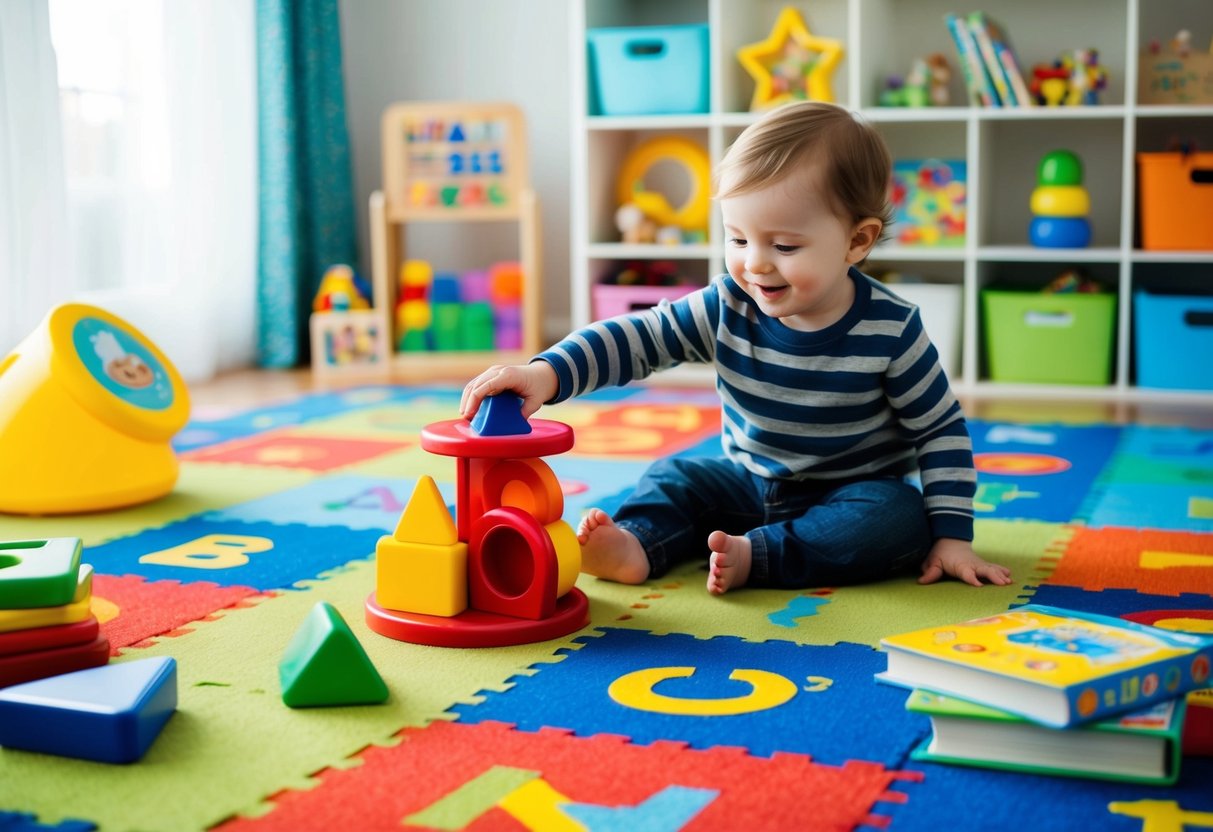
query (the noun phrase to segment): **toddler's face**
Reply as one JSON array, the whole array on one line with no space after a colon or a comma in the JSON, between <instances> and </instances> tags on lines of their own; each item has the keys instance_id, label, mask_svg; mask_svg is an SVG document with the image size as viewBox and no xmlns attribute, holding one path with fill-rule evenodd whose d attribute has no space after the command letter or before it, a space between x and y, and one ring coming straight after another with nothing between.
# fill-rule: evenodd
<instances>
[{"instance_id":1,"label":"toddler's face","mask_svg":"<svg viewBox=\"0 0 1213 832\"><path fill-rule=\"evenodd\" d=\"M854 287L847 275L849 266L862 260L868 249L854 246L856 225L838 217L819 183L818 171L811 169L763 188L724 198L720 202L726 237L726 264L729 273L764 313L795 329L815 331L833 324L845 314L854 299Z\"/></svg>"}]
</instances>

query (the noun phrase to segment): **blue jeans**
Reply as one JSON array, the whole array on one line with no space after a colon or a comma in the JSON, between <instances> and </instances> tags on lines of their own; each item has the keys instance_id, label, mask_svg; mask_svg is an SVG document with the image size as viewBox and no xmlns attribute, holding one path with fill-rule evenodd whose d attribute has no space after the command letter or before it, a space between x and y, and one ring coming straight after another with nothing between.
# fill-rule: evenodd
<instances>
[{"instance_id":1,"label":"blue jeans","mask_svg":"<svg viewBox=\"0 0 1213 832\"><path fill-rule=\"evenodd\" d=\"M613 517L618 525L636 535L648 555L651 577L661 576L678 562L707 556L707 535L718 529L730 535L745 535L751 542L752 562L748 586L799 588L867 582L909 572L927 556L933 542L921 494L914 486L894 477L838 483L806 482L766 479L724 458L665 458L654 463Z\"/></svg>"}]
</instances>

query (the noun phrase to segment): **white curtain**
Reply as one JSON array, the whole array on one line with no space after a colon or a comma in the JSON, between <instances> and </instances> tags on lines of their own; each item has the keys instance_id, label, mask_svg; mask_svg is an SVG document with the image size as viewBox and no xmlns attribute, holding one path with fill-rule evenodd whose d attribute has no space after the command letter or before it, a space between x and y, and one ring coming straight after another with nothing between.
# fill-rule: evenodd
<instances>
[{"instance_id":1,"label":"white curtain","mask_svg":"<svg viewBox=\"0 0 1213 832\"><path fill-rule=\"evenodd\" d=\"M137 326L170 357L187 381L205 380L219 371L252 364L255 344L256 200L257 195L255 20L252 0L106 0L98 23L98 5L88 0L49 0L54 4L59 64L87 77L90 48L111 50L105 65L121 76L115 86L123 90L123 116L108 122L103 143L94 135L72 135L92 129L85 119L69 119L66 136L68 200L74 256L65 283L54 294L39 289L34 322L64 296L101 306ZM51 60L51 90L37 93L47 108L59 107ZM3 0L0 9L14 5L45 9L48 0ZM87 179L77 173L91 167L104 167L104 174ZM104 154L101 165L79 152ZM59 173L58 190L62 194L64 173ZM43 31L44 52L51 47Z\"/></svg>"},{"instance_id":2,"label":"white curtain","mask_svg":"<svg viewBox=\"0 0 1213 832\"><path fill-rule=\"evenodd\" d=\"M51 43L46 0L3 0L0 4L0 358L39 322L51 306L68 298L75 287L69 259L67 207L60 126L57 69Z\"/></svg>"}]
</instances>

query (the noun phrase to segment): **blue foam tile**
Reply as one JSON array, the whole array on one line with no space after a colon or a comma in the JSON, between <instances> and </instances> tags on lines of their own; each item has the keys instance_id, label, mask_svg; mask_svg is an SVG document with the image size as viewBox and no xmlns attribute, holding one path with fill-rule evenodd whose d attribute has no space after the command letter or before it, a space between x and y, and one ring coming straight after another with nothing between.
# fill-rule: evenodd
<instances>
[{"instance_id":1,"label":"blue foam tile","mask_svg":"<svg viewBox=\"0 0 1213 832\"><path fill-rule=\"evenodd\" d=\"M1166 610L1213 610L1213 596L1182 592L1179 596L1154 595L1126 589L1110 589L1094 592L1072 587L1042 585L1034 589L1030 603L1040 604L1067 609L1119 617L1127 614Z\"/></svg>"},{"instance_id":2,"label":"blue foam tile","mask_svg":"<svg viewBox=\"0 0 1213 832\"><path fill-rule=\"evenodd\" d=\"M1127 427L1120 449L1121 453L1147 457L1164 461L1199 461L1206 466L1213 465L1213 431L1169 426L1147 426L1135 425Z\"/></svg>"},{"instance_id":3,"label":"blue foam tile","mask_svg":"<svg viewBox=\"0 0 1213 832\"><path fill-rule=\"evenodd\" d=\"M143 757L177 707L176 661L170 657L155 657L99 666L0 689L0 746L109 763L130 763Z\"/></svg>"},{"instance_id":4,"label":"blue foam tile","mask_svg":"<svg viewBox=\"0 0 1213 832\"><path fill-rule=\"evenodd\" d=\"M323 477L301 486L203 514L202 519L220 524L232 521L251 523L261 521L282 525L297 524L312 526L339 526L352 529L376 530L390 532L394 530L417 482L416 478L393 478L343 474ZM439 483L439 489L448 506L453 506L456 496L454 483Z\"/></svg>"},{"instance_id":5,"label":"blue foam tile","mask_svg":"<svg viewBox=\"0 0 1213 832\"><path fill-rule=\"evenodd\" d=\"M1046 522L1069 522L1081 516L1086 498L1121 441L1122 427L1107 425L1024 425L970 420L969 428L978 465L978 516L999 519L1028 519ZM999 455L1011 461L998 470L983 461L983 455ZM1054 463L1045 466L1042 473L1034 473L1032 463L1041 460ZM1022 466L1014 462L1016 456L1025 460Z\"/></svg>"},{"instance_id":6,"label":"blue foam tile","mask_svg":"<svg viewBox=\"0 0 1213 832\"><path fill-rule=\"evenodd\" d=\"M1213 532L1213 515L1207 516L1201 511L1193 512L1193 499L1206 506L1213 505L1213 485L1198 485L1186 486L1172 485L1111 483L1104 487L1091 509L1087 522L1091 527L1131 527L1178 531Z\"/></svg>"},{"instance_id":7,"label":"blue foam tile","mask_svg":"<svg viewBox=\"0 0 1213 832\"><path fill-rule=\"evenodd\" d=\"M77 820L65 820L54 826L37 823L36 816L30 814L0 810L0 832L91 832L97 828L96 824L89 821Z\"/></svg>"},{"instance_id":8,"label":"blue foam tile","mask_svg":"<svg viewBox=\"0 0 1213 832\"><path fill-rule=\"evenodd\" d=\"M226 520L222 522L194 517L87 548L82 559L92 564L99 575L139 575L151 580L173 580L185 583L204 581L226 586L248 586L262 591L292 588L296 582L312 578L355 559L372 557L381 529L354 529L341 526L320 527Z\"/></svg>"},{"instance_id":9,"label":"blue foam tile","mask_svg":"<svg viewBox=\"0 0 1213 832\"><path fill-rule=\"evenodd\" d=\"M816 761L837 766L851 759L870 760L894 768L926 734L926 720L905 710L906 690L875 682L873 675L886 669L886 655L866 646L845 643L827 647L771 641L753 644L734 637L699 639L684 635L656 636L640 631L605 628L601 637L590 637L558 663L538 665L535 675L516 678L506 692L487 692L480 704L455 706L460 721L475 723L492 720L511 723L521 730L534 731L544 727L565 728L585 737L601 733L627 736L637 745L662 740L682 741L697 749L726 744L741 746L760 757L783 751L811 755ZM697 716L646 710L615 700L608 690L621 677L651 668L694 667L692 676L660 680L651 689L655 695L683 699L724 699L744 697L756 690L749 682L729 678L735 670L757 670L781 676L795 685L795 695L778 705L735 715ZM871 726L875 714L879 728Z\"/></svg>"},{"instance_id":10,"label":"blue foam tile","mask_svg":"<svg viewBox=\"0 0 1213 832\"><path fill-rule=\"evenodd\" d=\"M1143 819L1112 811L1111 803L1135 805L1143 801L1158 801L1175 806L1176 812L1207 813L1213 810L1213 759L1184 757L1179 782L1173 786L1152 786L991 770L914 761L903 769L923 773L923 780L907 791L909 798L905 803L881 802L876 812L891 819L887 828L899 832L939 832L943 830L1031 830L1035 832L1073 832L1077 830L1099 830L1109 832L1143 832ZM1197 823L1182 826L1186 831L1200 828ZM1182 825L1165 826L1178 832Z\"/></svg>"}]
</instances>

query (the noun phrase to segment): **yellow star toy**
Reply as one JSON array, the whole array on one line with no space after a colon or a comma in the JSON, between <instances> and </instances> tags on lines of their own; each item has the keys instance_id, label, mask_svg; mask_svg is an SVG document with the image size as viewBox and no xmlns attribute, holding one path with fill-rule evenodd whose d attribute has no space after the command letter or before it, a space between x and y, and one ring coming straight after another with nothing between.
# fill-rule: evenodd
<instances>
[{"instance_id":1,"label":"yellow star toy","mask_svg":"<svg viewBox=\"0 0 1213 832\"><path fill-rule=\"evenodd\" d=\"M771 32L765 40L741 47L737 53L739 62L757 82L750 110L766 109L796 99L804 99L834 102L830 80L843 55L843 44L836 39L819 37L810 33L796 8L789 6L782 9Z\"/></svg>"}]
</instances>

